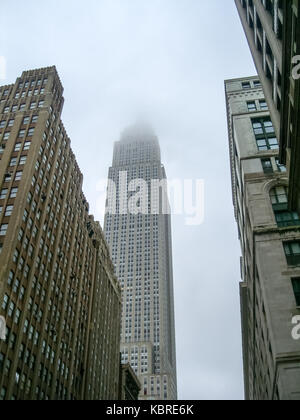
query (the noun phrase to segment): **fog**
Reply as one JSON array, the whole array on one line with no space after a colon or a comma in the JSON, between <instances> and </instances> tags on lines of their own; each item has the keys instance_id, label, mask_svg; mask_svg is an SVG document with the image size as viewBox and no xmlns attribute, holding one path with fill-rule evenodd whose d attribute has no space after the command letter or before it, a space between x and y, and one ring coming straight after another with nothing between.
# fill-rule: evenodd
<instances>
[{"instance_id":1,"label":"fog","mask_svg":"<svg viewBox=\"0 0 300 420\"><path fill-rule=\"evenodd\" d=\"M6 59L6 78L1 84L13 83L24 70L56 65L64 88L65 103L62 118L84 177L84 191L96 218L100 218L98 182L107 176L112 159L113 143L118 140L122 131L142 116L150 123L159 139L163 161L169 179L203 179L205 187L205 220L200 226L186 226L184 215L172 217L177 353L178 389L180 399L243 399L243 383L239 297L239 260L240 252L232 205L226 113L224 94L224 79L254 75L255 71L233 0L88 0L84 2L71 0L45 2L30 0L25 2L2 0L0 22L0 55Z\"/></svg>"}]
</instances>

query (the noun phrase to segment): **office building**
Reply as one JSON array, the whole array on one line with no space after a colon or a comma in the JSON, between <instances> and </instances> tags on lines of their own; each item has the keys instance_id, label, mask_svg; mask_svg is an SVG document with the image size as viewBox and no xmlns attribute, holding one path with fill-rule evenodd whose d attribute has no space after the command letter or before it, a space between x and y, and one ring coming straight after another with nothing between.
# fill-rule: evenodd
<instances>
[{"instance_id":1,"label":"office building","mask_svg":"<svg viewBox=\"0 0 300 420\"><path fill-rule=\"evenodd\" d=\"M118 277L121 283L123 304L121 331L121 351L123 364L129 363L137 375L141 384L140 399L177 399L174 309L172 262L171 227L171 218L169 212L157 211L159 206L159 194L150 195L151 180L164 183L166 179L165 169L162 165L158 140L151 129L140 123L124 131L120 140L114 145L113 163L109 171L108 201L110 204L105 218L104 229ZM136 194L140 194L139 198L135 201ZM116 191L116 201L112 198Z\"/></svg>"},{"instance_id":2,"label":"office building","mask_svg":"<svg viewBox=\"0 0 300 420\"><path fill-rule=\"evenodd\" d=\"M281 163L286 165L289 176L289 209L300 211L300 117L300 27L299 22L300 0L235 0L260 80L261 80L266 100L268 104L276 135L279 141L280 152L279 157Z\"/></svg>"},{"instance_id":3,"label":"office building","mask_svg":"<svg viewBox=\"0 0 300 420\"><path fill-rule=\"evenodd\" d=\"M141 385L135 373L128 362L127 364L121 364L120 369L119 392L119 400L126 401L134 401L138 400L139 394L141 389Z\"/></svg>"},{"instance_id":4,"label":"office building","mask_svg":"<svg viewBox=\"0 0 300 420\"><path fill-rule=\"evenodd\" d=\"M15 84L0 87L0 303L0 315L5 318L7 326L7 341L0 341L0 400L55 400L117 399L119 390L119 344L121 305L121 292L100 225L89 213L89 207L82 190L83 178L71 148L69 139L60 117L63 105L63 89L55 67L24 72Z\"/></svg>"},{"instance_id":5,"label":"office building","mask_svg":"<svg viewBox=\"0 0 300 420\"><path fill-rule=\"evenodd\" d=\"M300 400L300 342L293 333L295 317L300 315L300 220L298 212L289 211L287 194L288 190L288 178L285 166L280 163L278 142L263 90L257 77L229 80L225 81L233 198L235 217L237 222L242 251L241 266L242 281L240 285L245 389L246 400Z\"/></svg>"}]
</instances>

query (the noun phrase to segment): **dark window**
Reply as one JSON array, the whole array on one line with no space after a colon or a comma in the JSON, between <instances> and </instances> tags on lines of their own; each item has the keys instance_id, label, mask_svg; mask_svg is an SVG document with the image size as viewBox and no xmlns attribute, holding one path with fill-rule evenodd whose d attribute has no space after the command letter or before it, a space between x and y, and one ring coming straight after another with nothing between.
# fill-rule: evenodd
<instances>
[{"instance_id":1,"label":"dark window","mask_svg":"<svg viewBox=\"0 0 300 420\"><path fill-rule=\"evenodd\" d=\"M250 82L242 82L242 88L245 89L250 89L251 87Z\"/></svg>"},{"instance_id":2,"label":"dark window","mask_svg":"<svg viewBox=\"0 0 300 420\"><path fill-rule=\"evenodd\" d=\"M300 278L295 278L293 279L292 280L293 288L295 296L297 306L300 306Z\"/></svg>"},{"instance_id":3,"label":"dark window","mask_svg":"<svg viewBox=\"0 0 300 420\"><path fill-rule=\"evenodd\" d=\"M268 159L262 159L262 163L263 169L265 174L268 174L273 173L273 169L271 159L267 158Z\"/></svg>"},{"instance_id":4,"label":"dark window","mask_svg":"<svg viewBox=\"0 0 300 420\"><path fill-rule=\"evenodd\" d=\"M300 220L299 216L297 212L292 212L285 211L281 212L275 212L275 215L277 223L279 227L292 226L299 226L300 224Z\"/></svg>"},{"instance_id":5,"label":"dark window","mask_svg":"<svg viewBox=\"0 0 300 420\"><path fill-rule=\"evenodd\" d=\"M287 211L288 209L288 201L287 188L284 186L279 186L274 188L270 191L270 195L272 204L274 211Z\"/></svg>"},{"instance_id":6,"label":"dark window","mask_svg":"<svg viewBox=\"0 0 300 420\"><path fill-rule=\"evenodd\" d=\"M289 266L293 266L300 265L300 242L298 241L295 241L291 242L286 242L283 244L287 260L287 262Z\"/></svg>"},{"instance_id":7,"label":"dark window","mask_svg":"<svg viewBox=\"0 0 300 420\"><path fill-rule=\"evenodd\" d=\"M260 105L260 109L263 110L268 110L268 106L266 101L265 100L261 100L259 101Z\"/></svg>"},{"instance_id":8,"label":"dark window","mask_svg":"<svg viewBox=\"0 0 300 420\"><path fill-rule=\"evenodd\" d=\"M298 212L292 212L288 211L288 195L287 188L283 186L279 186L274 188L270 191L270 195L273 208L275 215L276 221L279 227L296 226L300 226L300 218Z\"/></svg>"},{"instance_id":9,"label":"dark window","mask_svg":"<svg viewBox=\"0 0 300 420\"><path fill-rule=\"evenodd\" d=\"M248 111L256 111L257 109L255 101L251 101L247 102Z\"/></svg>"}]
</instances>

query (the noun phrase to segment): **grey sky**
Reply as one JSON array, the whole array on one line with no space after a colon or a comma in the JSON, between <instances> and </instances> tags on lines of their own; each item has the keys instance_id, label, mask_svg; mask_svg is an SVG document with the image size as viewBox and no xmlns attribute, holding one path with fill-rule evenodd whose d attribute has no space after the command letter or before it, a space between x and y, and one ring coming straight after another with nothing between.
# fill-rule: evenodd
<instances>
[{"instance_id":1,"label":"grey sky","mask_svg":"<svg viewBox=\"0 0 300 420\"><path fill-rule=\"evenodd\" d=\"M97 218L97 181L106 177L112 160L113 142L119 139L120 132L142 115L147 117L159 137L163 160L169 178L204 178L206 187L204 224L198 227L186 227L182 216L173 217L173 241L178 379L179 399L243 399L239 297L239 258L240 252L232 208L224 88L224 79L256 74L254 68L233 0L95 0L79 1L1 0L0 30L0 55L7 58L7 80L0 84L13 83L22 71L52 65L56 65L65 89L65 104L62 118L72 142L72 146L84 176L84 190L91 205L91 210Z\"/></svg>"}]
</instances>

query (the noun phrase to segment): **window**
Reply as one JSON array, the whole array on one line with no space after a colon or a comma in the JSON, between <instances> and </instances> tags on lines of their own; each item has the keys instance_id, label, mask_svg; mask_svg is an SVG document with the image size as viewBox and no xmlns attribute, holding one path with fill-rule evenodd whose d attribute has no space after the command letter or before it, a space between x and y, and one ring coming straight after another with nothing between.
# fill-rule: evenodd
<instances>
[{"instance_id":1,"label":"window","mask_svg":"<svg viewBox=\"0 0 300 420\"><path fill-rule=\"evenodd\" d=\"M17 194L18 190L18 188L16 187L11 189L10 198L15 198Z\"/></svg>"},{"instance_id":2,"label":"window","mask_svg":"<svg viewBox=\"0 0 300 420\"><path fill-rule=\"evenodd\" d=\"M20 129L18 136L19 138L23 138L25 135L25 131L23 128L21 131Z\"/></svg>"},{"instance_id":3,"label":"window","mask_svg":"<svg viewBox=\"0 0 300 420\"><path fill-rule=\"evenodd\" d=\"M0 199L5 199L8 191L8 189L2 189L0 193Z\"/></svg>"},{"instance_id":4,"label":"window","mask_svg":"<svg viewBox=\"0 0 300 420\"><path fill-rule=\"evenodd\" d=\"M24 150L25 151L30 149L31 142L30 141L26 141L24 145L23 151Z\"/></svg>"},{"instance_id":5,"label":"window","mask_svg":"<svg viewBox=\"0 0 300 420\"><path fill-rule=\"evenodd\" d=\"M27 137L28 136L33 136L34 132L34 128L30 128L28 131Z\"/></svg>"},{"instance_id":6,"label":"window","mask_svg":"<svg viewBox=\"0 0 300 420\"><path fill-rule=\"evenodd\" d=\"M0 228L0 236L5 236L8 228L8 224L2 224Z\"/></svg>"},{"instance_id":7,"label":"window","mask_svg":"<svg viewBox=\"0 0 300 420\"><path fill-rule=\"evenodd\" d=\"M274 188L270 191L270 195L273 208L276 220L279 227L296 226L300 226L300 220L299 216L297 212L292 212L288 211L288 195L287 188L283 186L279 186Z\"/></svg>"},{"instance_id":8,"label":"window","mask_svg":"<svg viewBox=\"0 0 300 420\"><path fill-rule=\"evenodd\" d=\"M36 108L36 102L32 102L30 106L30 108L31 110Z\"/></svg>"},{"instance_id":9,"label":"window","mask_svg":"<svg viewBox=\"0 0 300 420\"><path fill-rule=\"evenodd\" d=\"M260 87L261 86L261 82L259 80L255 80L254 82L253 80L253 85L256 89L256 87Z\"/></svg>"},{"instance_id":10,"label":"window","mask_svg":"<svg viewBox=\"0 0 300 420\"><path fill-rule=\"evenodd\" d=\"M8 123L8 127L12 127L14 124L14 119L10 119Z\"/></svg>"},{"instance_id":11,"label":"window","mask_svg":"<svg viewBox=\"0 0 300 420\"><path fill-rule=\"evenodd\" d=\"M256 111L257 109L257 107L255 101L250 101L248 102L247 103L248 110L249 112L253 111Z\"/></svg>"},{"instance_id":12,"label":"window","mask_svg":"<svg viewBox=\"0 0 300 420\"><path fill-rule=\"evenodd\" d=\"M288 265L290 266L299 265L300 263L300 243L299 241L295 241L293 242L285 242L284 244L284 248L287 260Z\"/></svg>"},{"instance_id":13,"label":"window","mask_svg":"<svg viewBox=\"0 0 300 420\"><path fill-rule=\"evenodd\" d=\"M39 101L38 107L40 108L44 106L44 101Z\"/></svg>"},{"instance_id":14,"label":"window","mask_svg":"<svg viewBox=\"0 0 300 420\"><path fill-rule=\"evenodd\" d=\"M283 172L283 173L287 172L286 166L280 163L279 158L276 158L276 162L277 168L279 172Z\"/></svg>"},{"instance_id":15,"label":"window","mask_svg":"<svg viewBox=\"0 0 300 420\"><path fill-rule=\"evenodd\" d=\"M292 278L292 283L295 296L297 306L300 306L300 278L294 278L293 280Z\"/></svg>"},{"instance_id":16,"label":"window","mask_svg":"<svg viewBox=\"0 0 300 420\"><path fill-rule=\"evenodd\" d=\"M38 115L34 115L32 118L31 124L32 123L36 123L38 119Z\"/></svg>"},{"instance_id":17,"label":"window","mask_svg":"<svg viewBox=\"0 0 300 420\"><path fill-rule=\"evenodd\" d=\"M16 143L15 146L14 151L17 152L21 150L21 147L22 143Z\"/></svg>"},{"instance_id":18,"label":"window","mask_svg":"<svg viewBox=\"0 0 300 420\"><path fill-rule=\"evenodd\" d=\"M242 89L250 89L251 87L250 82L242 82Z\"/></svg>"},{"instance_id":19,"label":"window","mask_svg":"<svg viewBox=\"0 0 300 420\"><path fill-rule=\"evenodd\" d=\"M19 165L25 165L27 157L25 156L21 156L20 158Z\"/></svg>"},{"instance_id":20,"label":"window","mask_svg":"<svg viewBox=\"0 0 300 420\"><path fill-rule=\"evenodd\" d=\"M13 209L14 206L13 205L9 205L6 207L5 216L7 217L11 216Z\"/></svg>"},{"instance_id":21,"label":"window","mask_svg":"<svg viewBox=\"0 0 300 420\"><path fill-rule=\"evenodd\" d=\"M5 174L4 182L10 182L12 178L12 174L10 173L6 173L8 174Z\"/></svg>"},{"instance_id":22,"label":"window","mask_svg":"<svg viewBox=\"0 0 300 420\"><path fill-rule=\"evenodd\" d=\"M16 181L20 181L22 176L22 171L18 171L17 173L16 171L15 180Z\"/></svg>"},{"instance_id":23,"label":"window","mask_svg":"<svg viewBox=\"0 0 300 420\"><path fill-rule=\"evenodd\" d=\"M273 188L270 192L271 200L274 211L280 211L285 210L285 212L288 208L288 203L287 188L284 186L280 186Z\"/></svg>"},{"instance_id":24,"label":"window","mask_svg":"<svg viewBox=\"0 0 300 420\"><path fill-rule=\"evenodd\" d=\"M279 227L294 226L299 226L300 224L300 220L299 216L297 212L281 211L276 211L275 214L276 220Z\"/></svg>"},{"instance_id":25,"label":"window","mask_svg":"<svg viewBox=\"0 0 300 420\"><path fill-rule=\"evenodd\" d=\"M279 148L277 138L276 138L272 122L271 122L270 118L265 118L261 119L253 119L252 124L254 132L256 138L257 146L259 151L274 150Z\"/></svg>"},{"instance_id":26,"label":"window","mask_svg":"<svg viewBox=\"0 0 300 420\"><path fill-rule=\"evenodd\" d=\"M0 396L0 400L4 400L6 396L7 391L8 390L4 387L1 388Z\"/></svg>"},{"instance_id":27,"label":"window","mask_svg":"<svg viewBox=\"0 0 300 420\"><path fill-rule=\"evenodd\" d=\"M10 270L7 282L8 285L12 285L14 277L14 273L15 272L11 271Z\"/></svg>"},{"instance_id":28,"label":"window","mask_svg":"<svg viewBox=\"0 0 300 420\"><path fill-rule=\"evenodd\" d=\"M0 123L0 128L4 128L6 123L5 119L4 121L3 119Z\"/></svg>"},{"instance_id":29,"label":"window","mask_svg":"<svg viewBox=\"0 0 300 420\"><path fill-rule=\"evenodd\" d=\"M260 106L260 110L268 110L268 106L265 100L260 100L259 102Z\"/></svg>"},{"instance_id":30,"label":"window","mask_svg":"<svg viewBox=\"0 0 300 420\"><path fill-rule=\"evenodd\" d=\"M10 161L9 167L10 166L11 167L16 165L17 163L17 158L12 158Z\"/></svg>"},{"instance_id":31,"label":"window","mask_svg":"<svg viewBox=\"0 0 300 420\"><path fill-rule=\"evenodd\" d=\"M27 118L26 116L23 120L23 125L25 125L29 124L30 119L31 118L27 116Z\"/></svg>"},{"instance_id":32,"label":"window","mask_svg":"<svg viewBox=\"0 0 300 420\"><path fill-rule=\"evenodd\" d=\"M3 138L3 140L8 140L10 135L10 132L5 132Z\"/></svg>"},{"instance_id":33,"label":"window","mask_svg":"<svg viewBox=\"0 0 300 420\"><path fill-rule=\"evenodd\" d=\"M265 174L268 174L273 173L273 169L271 159L267 159L269 158L265 159L262 159L262 163L263 169Z\"/></svg>"}]
</instances>

